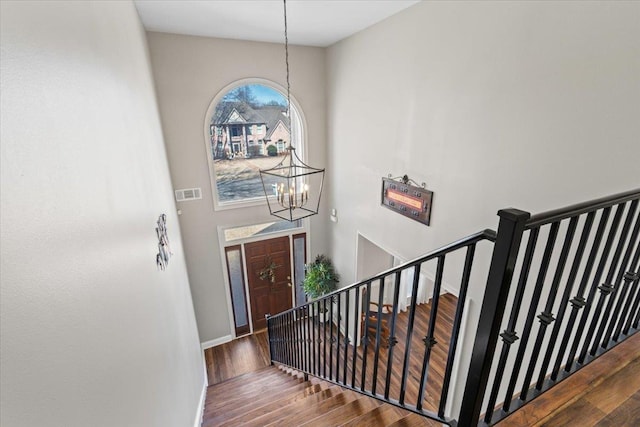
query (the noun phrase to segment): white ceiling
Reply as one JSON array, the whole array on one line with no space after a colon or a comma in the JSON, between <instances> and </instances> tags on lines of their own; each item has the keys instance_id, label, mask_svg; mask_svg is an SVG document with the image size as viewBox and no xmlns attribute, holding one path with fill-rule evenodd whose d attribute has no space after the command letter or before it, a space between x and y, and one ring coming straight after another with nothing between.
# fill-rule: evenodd
<instances>
[{"instance_id":1,"label":"white ceiling","mask_svg":"<svg viewBox=\"0 0 640 427\"><path fill-rule=\"evenodd\" d=\"M279 0L202 0L198 1L186 0L181 1L167 0L133 0L146 30L201 36L284 43L284 31L283 2ZM288 0L287 5L287 20L289 43L293 44L325 47L366 28L420 1L421 0Z\"/></svg>"}]
</instances>

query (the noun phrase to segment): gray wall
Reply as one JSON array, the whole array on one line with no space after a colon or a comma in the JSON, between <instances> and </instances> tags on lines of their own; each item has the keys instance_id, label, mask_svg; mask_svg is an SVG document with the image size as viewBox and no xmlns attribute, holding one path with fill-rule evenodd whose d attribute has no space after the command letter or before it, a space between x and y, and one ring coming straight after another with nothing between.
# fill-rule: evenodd
<instances>
[{"instance_id":1,"label":"gray wall","mask_svg":"<svg viewBox=\"0 0 640 427\"><path fill-rule=\"evenodd\" d=\"M406 260L476 231L497 225L496 210L511 207L538 212L640 186L640 25L640 3L634 2L422 2L327 49L327 98L330 183L351 183L329 194L329 204L341 213L339 222L331 225L331 253L345 281L355 277L353 257L358 232ZM380 207L380 180L388 174L409 176L435 193L430 228ZM483 281L475 281L470 296L477 302L482 297ZM471 304L469 325L478 311L478 304Z\"/></svg>"},{"instance_id":2,"label":"gray wall","mask_svg":"<svg viewBox=\"0 0 640 427\"><path fill-rule=\"evenodd\" d=\"M269 80L286 87L283 45L176 35L150 32L148 36L149 45L174 189L202 187L203 199L181 203L177 206L182 210L180 221L185 247L189 275L201 341L205 342L227 336L232 333L225 291L217 227L253 224L271 220L266 206L214 211L204 136L205 114L214 97L229 84L243 78L260 78ZM298 102L307 121L307 144L308 160L311 165L325 165L325 50L318 48L290 46L291 94ZM321 214L311 219L311 257L326 251L327 245L326 234L327 213L323 203Z\"/></svg>"},{"instance_id":3,"label":"gray wall","mask_svg":"<svg viewBox=\"0 0 640 427\"><path fill-rule=\"evenodd\" d=\"M200 401L206 383L180 233L153 86L144 32L132 2L5 2L1 3L1 196L1 393L0 425L8 427L161 426L171 427L197 425ZM156 219L166 212L174 256L165 272L157 271L155 260L157 250Z\"/></svg>"}]
</instances>

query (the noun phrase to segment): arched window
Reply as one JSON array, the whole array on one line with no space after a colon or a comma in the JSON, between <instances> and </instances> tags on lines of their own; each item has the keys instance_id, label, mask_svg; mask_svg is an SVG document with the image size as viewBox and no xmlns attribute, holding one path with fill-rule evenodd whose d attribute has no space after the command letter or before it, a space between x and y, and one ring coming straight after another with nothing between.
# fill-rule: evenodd
<instances>
[{"instance_id":1,"label":"arched window","mask_svg":"<svg viewBox=\"0 0 640 427\"><path fill-rule=\"evenodd\" d=\"M285 149L288 143L296 148L297 155L304 160L304 152L302 120L293 100L290 109L290 116L287 115L287 101L282 89L274 83L263 80L251 79L233 83L221 91L213 100L208 110L205 120L205 134L215 208L220 209L258 204L264 202L264 193L259 171L276 165L286 153Z\"/></svg>"}]
</instances>

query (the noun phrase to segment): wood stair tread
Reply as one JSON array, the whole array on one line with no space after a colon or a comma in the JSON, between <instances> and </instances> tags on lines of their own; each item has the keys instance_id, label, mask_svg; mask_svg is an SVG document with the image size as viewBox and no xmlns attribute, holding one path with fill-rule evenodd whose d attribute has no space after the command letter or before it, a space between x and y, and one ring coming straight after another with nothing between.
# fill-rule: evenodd
<instances>
[{"instance_id":1,"label":"wood stair tread","mask_svg":"<svg viewBox=\"0 0 640 427\"><path fill-rule=\"evenodd\" d=\"M205 416L210 416L211 421L221 422L225 420L229 420L252 411L256 408L260 408L273 402L275 394L283 400L298 395L304 396L312 393L307 394L306 390L310 388L315 392L320 390L320 386L316 389L306 383L293 383L287 386L282 386L276 390L269 390L269 393L263 393L254 399L247 399L230 401L228 405L224 405L218 408L214 411L209 411L209 407L205 412Z\"/></svg>"},{"instance_id":2,"label":"wood stair tread","mask_svg":"<svg viewBox=\"0 0 640 427\"><path fill-rule=\"evenodd\" d=\"M281 420L284 414L294 414L310 406L313 406L321 402L341 393L341 392L339 387L331 387L325 390L306 396L302 399L299 399L285 405L278 405L278 409L267 413L251 420L248 420L240 425L261 427L277 421Z\"/></svg>"},{"instance_id":3,"label":"wood stair tread","mask_svg":"<svg viewBox=\"0 0 640 427\"><path fill-rule=\"evenodd\" d=\"M237 387L241 387L249 382L257 382L268 381L271 379L283 378L286 376L280 371L273 367L268 367L258 371L247 373L224 381L219 383L208 386L208 392L216 393L233 390Z\"/></svg>"},{"instance_id":4,"label":"wood stair tread","mask_svg":"<svg viewBox=\"0 0 640 427\"><path fill-rule=\"evenodd\" d=\"M347 421L339 426L342 427L378 426L386 426L391 424L403 417L409 414L409 412L400 409L388 404L383 404L351 420L344 420Z\"/></svg>"},{"instance_id":5,"label":"wood stair tread","mask_svg":"<svg viewBox=\"0 0 640 427\"><path fill-rule=\"evenodd\" d=\"M378 407L381 404L374 399L366 397L361 397L346 404L338 407L311 420L300 425L306 427L315 427L336 426L343 422L356 418Z\"/></svg>"},{"instance_id":6,"label":"wood stair tread","mask_svg":"<svg viewBox=\"0 0 640 427\"><path fill-rule=\"evenodd\" d=\"M245 410L245 412L234 417L235 418L230 418L219 424L222 426L239 426L267 414L278 411L283 407L300 400L304 399L313 394L320 393L328 389L319 384L315 384L307 387L307 388L300 392L277 398L271 395L269 401L260 406ZM332 392L327 393L331 394Z\"/></svg>"},{"instance_id":7,"label":"wood stair tread","mask_svg":"<svg viewBox=\"0 0 640 427\"><path fill-rule=\"evenodd\" d=\"M328 412L337 407L342 406L356 399L352 394L344 392L340 392L337 394L313 405L305 405L307 398L299 403L298 410L289 412L290 411L280 413L278 418L264 427L273 427L287 425L300 425L312 419L327 413Z\"/></svg>"}]
</instances>

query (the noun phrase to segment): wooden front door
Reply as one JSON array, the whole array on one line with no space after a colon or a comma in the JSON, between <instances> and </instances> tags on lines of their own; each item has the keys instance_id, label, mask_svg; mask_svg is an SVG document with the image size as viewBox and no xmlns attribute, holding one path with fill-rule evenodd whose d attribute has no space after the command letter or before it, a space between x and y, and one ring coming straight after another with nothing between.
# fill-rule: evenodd
<instances>
[{"instance_id":1,"label":"wooden front door","mask_svg":"<svg viewBox=\"0 0 640 427\"><path fill-rule=\"evenodd\" d=\"M245 250L252 319L254 332L266 328L265 314L273 315L292 308L292 299L290 253L290 245L288 236L287 236L245 244ZM273 279L266 277L265 270L273 263Z\"/></svg>"}]
</instances>

